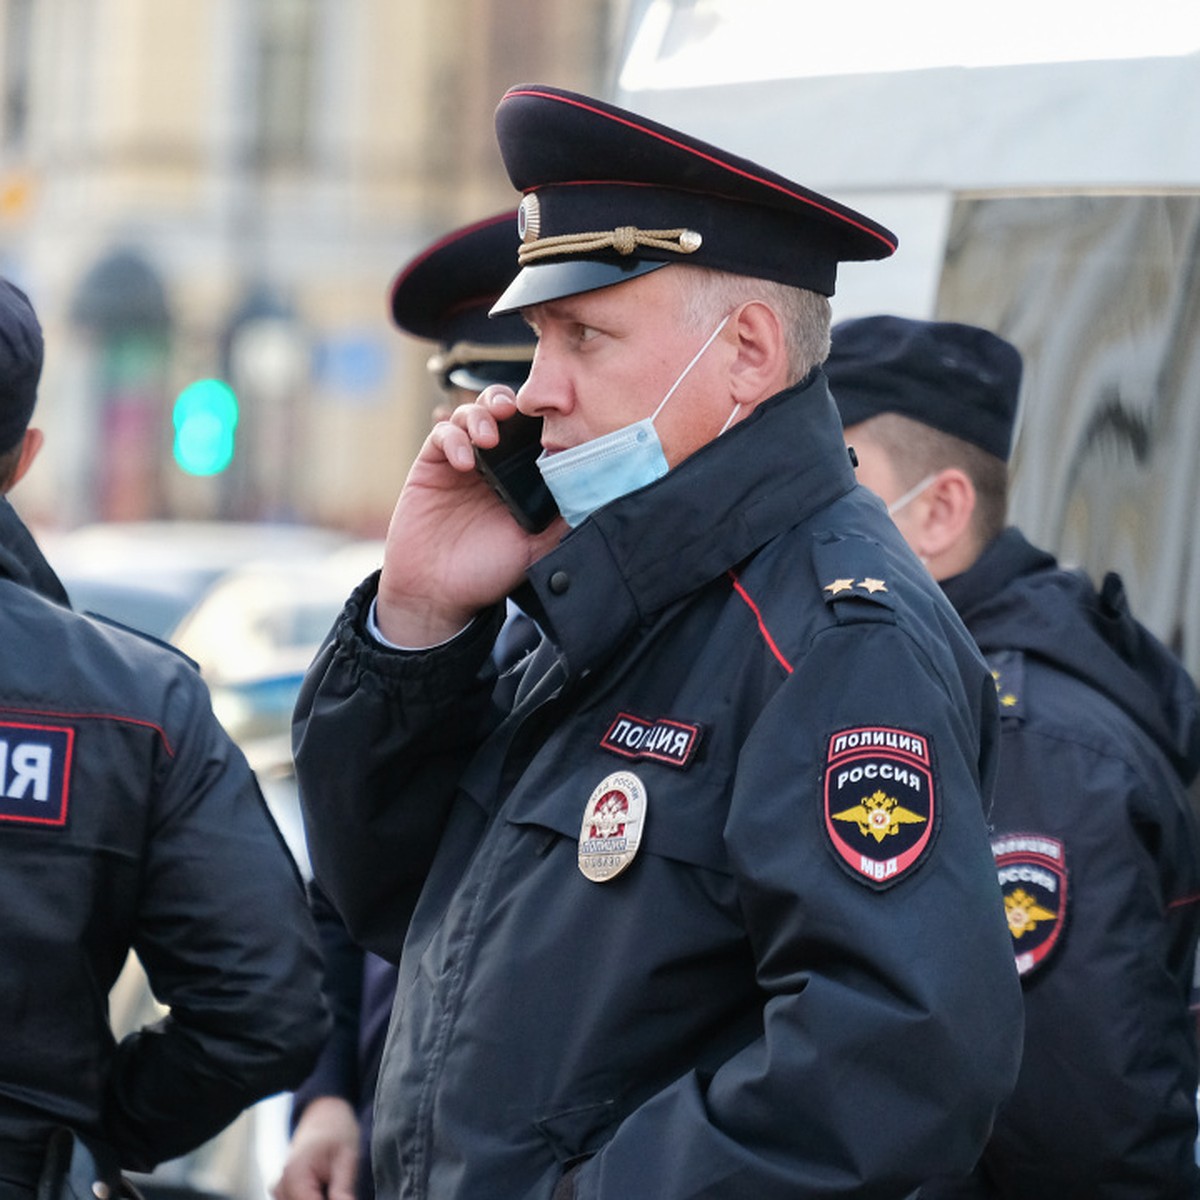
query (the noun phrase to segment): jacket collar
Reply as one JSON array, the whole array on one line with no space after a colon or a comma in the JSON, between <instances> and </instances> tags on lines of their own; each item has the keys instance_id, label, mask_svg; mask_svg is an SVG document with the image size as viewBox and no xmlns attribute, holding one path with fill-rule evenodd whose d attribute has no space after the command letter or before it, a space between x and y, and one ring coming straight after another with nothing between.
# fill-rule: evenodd
<instances>
[{"instance_id":1,"label":"jacket collar","mask_svg":"<svg viewBox=\"0 0 1200 1200\"><path fill-rule=\"evenodd\" d=\"M0 577L5 577L59 604L70 606L67 594L58 578L45 559L33 538L6 497L0 496Z\"/></svg>"},{"instance_id":2,"label":"jacket collar","mask_svg":"<svg viewBox=\"0 0 1200 1200\"><path fill-rule=\"evenodd\" d=\"M533 567L518 602L535 617L566 658L571 675L595 667L636 626L731 569L772 539L855 487L855 479L837 411L822 372L814 371L807 379L760 405L753 413L653 483L598 510Z\"/></svg>"}]
</instances>

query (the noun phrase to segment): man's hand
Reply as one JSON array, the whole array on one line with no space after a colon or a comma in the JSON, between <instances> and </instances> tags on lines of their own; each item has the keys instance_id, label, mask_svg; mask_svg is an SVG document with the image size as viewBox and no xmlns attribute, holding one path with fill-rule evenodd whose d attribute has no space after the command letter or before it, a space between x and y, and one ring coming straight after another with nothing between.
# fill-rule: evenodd
<instances>
[{"instance_id":1,"label":"man's hand","mask_svg":"<svg viewBox=\"0 0 1200 1200\"><path fill-rule=\"evenodd\" d=\"M475 468L474 447L491 448L499 441L498 424L516 413L515 394L504 386L486 388L476 402L458 407L447 420L435 425L412 466L394 510L386 541L376 612L380 632L392 643L415 648L437 644L460 632L479 611L503 598L520 583L529 567L559 542L566 525L559 519L540 535L524 532Z\"/></svg>"},{"instance_id":2,"label":"man's hand","mask_svg":"<svg viewBox=\"0 0 1200 1200\"><path fill-rule=\"evenodd\" d=\"M359 1125L353 1107L341 1097L327 1096L315 1099L305 1108L291 1140L287 1159L280 1177L270 1191L275 1200L356 1200L355 1186L359 1164Z\"/></svg>"}]
</instances>

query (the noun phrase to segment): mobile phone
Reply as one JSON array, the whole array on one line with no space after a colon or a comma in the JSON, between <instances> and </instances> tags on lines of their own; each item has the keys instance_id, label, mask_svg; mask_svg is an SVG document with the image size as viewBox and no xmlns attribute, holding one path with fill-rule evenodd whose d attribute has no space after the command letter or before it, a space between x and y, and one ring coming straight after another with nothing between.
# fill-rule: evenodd
<instances>
[{"instance_id":1,"label":"mobile phone","mask_svg":"<svg viewBox=\"0 0 1200 1200\"><path fill-rule=\"evenodd\" d=\"M542 419L518 413L498 423L500 438L497 446L489 449L475 448L476 467L522 527L533 534L544 530L558 514L557 506L536 465L536 460L541 452Z\"/></svg>"}]
</instances>

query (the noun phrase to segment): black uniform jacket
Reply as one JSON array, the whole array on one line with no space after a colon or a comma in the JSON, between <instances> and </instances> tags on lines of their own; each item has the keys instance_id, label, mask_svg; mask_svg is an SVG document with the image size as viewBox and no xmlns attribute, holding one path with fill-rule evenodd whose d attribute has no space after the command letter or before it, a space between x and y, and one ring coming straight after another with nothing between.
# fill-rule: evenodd
<instances>
[{"instance_id":1,"label":"black uniform jacket","mask_svg":"<svg viewBox=\"0 0 1200 1200\"><path fill-rule=\"evenodd\" d=\"M328 1022L320 993L320 958L300 879L243 756L214 720L206 690L193 666L174 651L71 612L32 587L63 600L62 590L6 502L0 510L0 971L0 1179L33 1188L49 1131L59 1123L113 1145L126 1169L144 1170L201 1144L257 1099L298 1083L315 1057ZM115 1043L107 1021L108 994L132 947L137 951L159 1001L170 1009L160 1022Z\"/></svg>"},{"instance_id":2,"label":"black uniform jacket","mask_svg":"<svg viewBox=\"0 0 1200 1200\"><path fill-rule=\"evenodd\" d=\"M601 509L533 567L521 603L548 635L522 666L497 681L488 660L502 611L482 616L450 643L425 652L392 652L372 642L363 624L374 580L353 596L302 688L294 733L314 871L360 940L401 960L397 999L377 1095L374 1161L381 1197L547 1200L570 1165L581 1199L903 1197L937 1169L968 1169L981 1149L995 1108L1014 1080L1019 1052L1020 997L980 800L992 777L996 690L964 628L869 493L857 487L825 380L819 375L770 401L658 481Z\"/></svg>"},{"instance_id":3,"label":"black uniform jacket","mask_svg":"<svg viewBox=\"0 0 1200 1200\"><path fill-rule=\"evenodd\" d=\"M1184 669L1130 614L1119 579L1110 574L1098 592L1081 572L1067 571L1011 528L990 545L969 571L943 585L995 670L1001 705L1001 754L994 804L994 844L1025 994L1026 1036L1021 1074L970 1190L953 1193L1021 1200L1103 1200L1137 1196L1173 1200L1200 1195L1200 1178L1195 1167L1197 1051L1189 1000L1200 917L1200 852L1186 788L1200 769L1200 696Z\"/></svg>"}]
</instances>

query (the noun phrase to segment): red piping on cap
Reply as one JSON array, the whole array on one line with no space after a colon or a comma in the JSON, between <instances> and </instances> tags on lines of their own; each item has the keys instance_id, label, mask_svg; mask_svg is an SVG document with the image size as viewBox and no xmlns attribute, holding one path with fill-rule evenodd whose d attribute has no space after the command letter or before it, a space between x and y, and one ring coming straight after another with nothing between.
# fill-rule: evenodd
<instances>
[{"instance_id":1,"label":"red piping on cap","mask_svg":"<svg viewBox=\"0 0 1200 1200\"><path fill-rule=\"evenodd\" d=\"M781 193L795 200L808 205L875 238L887 246L893 254L898 245L876 231L807 197L802 196L779 184L738 168L657 132L648 129L627 118L619 117L577 100L537 90L521 90L507 93L506 98L520 96L546 99L567 104L628 127L642 134L653 137L678 149L683 150L724 170Z\"/></svg>"},{"instance_id":2,"label":"red piping on cap","mask_svg":"<svg viewBox=\"0 0 1200 1200\"><path fill-rule=\"evenodd\" d=\"M436 241L405 266L402 272L394 279L392 287L393 292L409 275L429 258L446 246L454 243L479 230L507 222L514 223L514 213L511 211L478 221L472 224L455 230ZM514 245L516 240L514 227Z\"/></svg>"}]
</instances>

